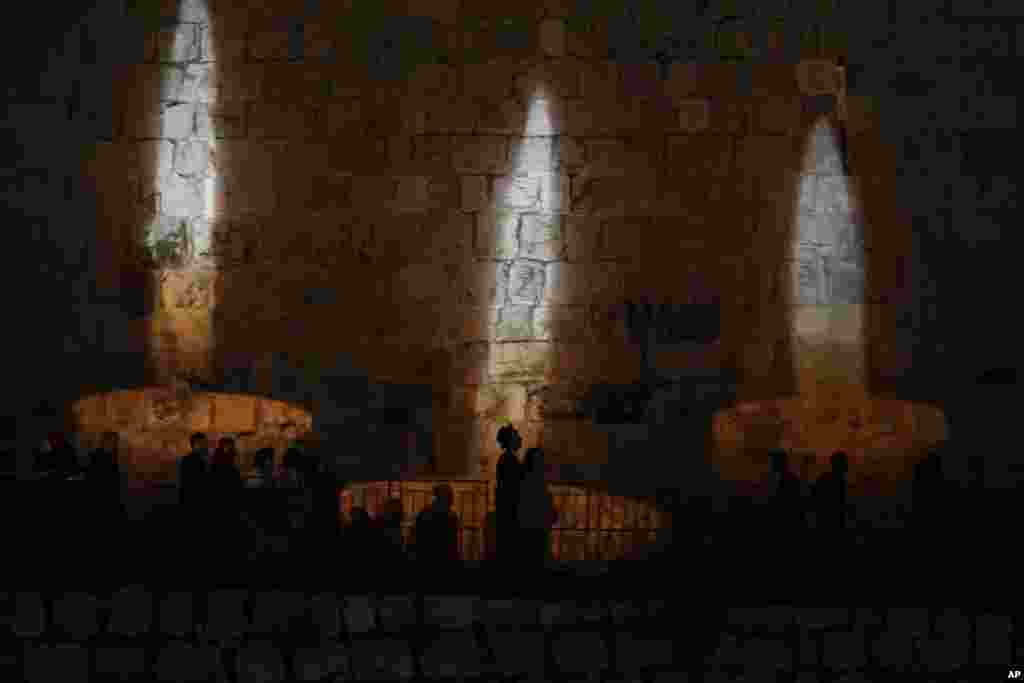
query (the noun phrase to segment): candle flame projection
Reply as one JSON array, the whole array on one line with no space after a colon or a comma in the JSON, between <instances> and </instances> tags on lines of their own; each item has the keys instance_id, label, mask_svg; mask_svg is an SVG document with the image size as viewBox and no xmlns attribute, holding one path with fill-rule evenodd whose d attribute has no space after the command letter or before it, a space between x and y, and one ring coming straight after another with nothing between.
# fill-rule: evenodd
<instances>
[{"instance_id":1,"label":"candle flame projection","mask_svg":"<svg viewBox=\"0 0 1024 683\"><path fill-rule=\"evenodd\" d=\"M549 156L537 155L528 142L540 142L540 149L550 149L555 131L546 88L540 83L529 96L523 135L529 141L512 151L511 173L496 180L491 206L483 220L493 225L493 249L491 258L497 271L493 299L486 303L493 328L489 352L482 362L480 375L484 384L480 389L478 400L489 405L499 404L497 410L479 423L476 453L472 457L473 469L479 463L481 476L491 476L497 455L496 432L503 424L514 424L523 436L525 448L539 443L539 427L536 422L526 423L525 406L528 389L544 382L550 345L544 343L544 304L548 303L557 277L557 260L561 255L554 245L560 242L562 199L561 179Z\"/></svg>"},{"instance_id":2,"label":"candle flame projection","mask_svg":"<svg viewBox=\"0 0 1024 683\"><path fill-rule=\"evenodd\" d=\"M210 79L215 66L213 25L205 0L192 0L178 4L178 14L169 45L160 44L161 80L158 106L160 114L159 132L144 132L145 138L156 138L154 155L142 163L152 163L155 169L142 175L150 179L142 194L151 198L150 216L142 227L144 246L157 269L157 302L147 322L149 363L155 382L166 385L182 377L204 376L210 369L215 345L213 319L216 265L212 241L212 227L216 222L215 195L217 183L217 136L202 110L216 105L216 95Z\"/></svg>"},{"instance_id":3,"label":"candle flame projection","mask_svg":"<svg viewBox=\"0 0 1024 683\"><path fill-rule=\"evenodd\" d=\"M770 448L784 448L809 464L807 474L814 477L825 467L830 454L840 449L850 455L854 478L874 468L897 480L905 476L916 452L946 439L945 421L940 411L927 406L873 397L867 392L867 324L870 306L865 292L865 266L864 227L857 189L845 168L842 135L825 115L815 122L808 134L799 182L793 204L794 227L782 279L791 312L788 344L797 388L795 397L744 402L715 416L713 425L720 470L729 478L746 480L763 475L769 465L763 455ZM843 113L841 89L838 112Z\"/></svg>"}]
</instances>

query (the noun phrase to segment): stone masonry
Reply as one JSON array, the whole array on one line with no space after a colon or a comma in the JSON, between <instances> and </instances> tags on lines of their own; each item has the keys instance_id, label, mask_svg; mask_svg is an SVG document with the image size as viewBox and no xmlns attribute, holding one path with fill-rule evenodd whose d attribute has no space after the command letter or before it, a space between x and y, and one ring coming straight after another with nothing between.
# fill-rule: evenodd
<instances>
[{"instance_id":1,"label":"stone masonry","mask_svg":"<svg viewBox=\"0 0 1024 683\"><path fill-rule=\"evenodd\" d=\"M866 339L866 384L892 387L918 354L935 355L907 330L933 315L915 299L926 278L910 210L895 189L908 187L910 150L882 124L914 116L932 128L994 133L1012 127L1015 100L994 92L977 96L945 125L906 78L898 102L870 84L861 59L882 44L875 34L898 16L875 17L876 26L842 36L835 28L852 17L844 4L828 16L794 15L788 29L768 30L754 9L710 7L697 24L668 16L665 26L699 25L710 37L668 31L665 46L646 44L652 25L588 12L566 2L529 2L490 9L462 2L383 3L375 13L346 3L189 2L132 3L132 12L99 10L74 28L63 54L83 53L89 74L51 84L57 102L69 102L81 123L86 191L95 197L95 235L87 236L92 283L78 290L79 329L62 341L72 358L100 352L144 373L136 383L153 384L184 376L225 387L240 367L253 367L244 388L312 405L312 388L333 371L432 387L432 430L442 469L474 475L496 453L492 434L504 420L519 424L528 444L587 443L553 455L568 462L607 459L608 439L579 420L531 421L530 397L556 394L583 397L596 382L629 383L641 374L636 351L623 341L621 302L644 297L686 301L695 280L722 295L722 342L712 349L681 349L672 362L679 367L735 370L748 397L785 396L795 388L791 324L801 305L857 304ZM959 60L1015 55L1014 32L992 18L959 16L924 23L933 43ZM818 143L835 130L835 87L820 61L849 56L848 165L843 174ZM978 185L976 205L1000 206L1013 197L1009 181ZM82 386L111 389L126 382L91 377L88 363L69 362ZM265 359L284 351L301 369L285 384ZM53 118L56 108L12 109L16 120ZM711 58L699 45L732 50Z\"/></svg>"}]
</instances>

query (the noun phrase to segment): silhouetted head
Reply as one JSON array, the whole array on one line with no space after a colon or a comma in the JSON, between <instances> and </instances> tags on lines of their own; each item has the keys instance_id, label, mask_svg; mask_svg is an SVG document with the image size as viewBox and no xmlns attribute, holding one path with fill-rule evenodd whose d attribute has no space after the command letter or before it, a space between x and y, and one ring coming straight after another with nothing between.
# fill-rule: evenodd
<instances>
[{"instance_id":1,"label":"silhouetted head","mask_svg":"<svg viewBox=\"0 0 1024 683\"><path fill-rule=\"evenodd\" d=\"M107 452L114 453L118 450L119 440L119 436L117 432L112 431L108 431L103 434L101 442L101 448Z\"/></svg>"},{"instance_id":2,"label":"silhouetted head","mask_svg":"<svg viewBox=\"0 0 1024 683\"><path fill-rule=\"evenodd\" d=\"M435 508L447 511L451 509L453 503L454 495L452 487L446 483L436 484L433 490Z\"/></svg>"},{"instance_id":3,"label":"silhouetted head","mask_svg":"<svg viewBox=\"0 0 1024 683\"><path fill-rule=\"evenodd\" d=\"M773 450L769 455L773 472L778 474L782 474L786 472L788 468L788 454L783 450Z\"/></svg>"},{"instance_id":4,"label":"silhouetted head","mask_svg":"<svg viewBox=\"0 0 1024 683\"><path fill-rule=\"evenodd\" d=\"M273 448L266 447L258 450L254 455L254 465L260 469L265 469L273 465L274 452Z\"/></svg>"},{"instance_id":5,"label":"silhouetted head","mask_svg":"<svg viewBox=\"0 0 1024 683\"><path fill-rule=\"evenodd\" d=\"M367 510L360 506L354 506L351 511L351 517L352 525L358 527L362 527L370 523L370 516Z\"/></svg>"},{"instance_id":6,"label":"silhouetted head","mask_svg":"<svg viewBox=\"0 0 1024 683\"><path fill-rule=\"evenodd\" d=\"M399 526L401 522L403 514L403 508L401 499L397 498L389 498L383 505L381 514L381 518L386 525L391 526Z\"/></svg>"},{"instance_id":7,"label":"silhouetted head","mask_svg":"<svg viewBox=\"0 0 1024 683\"><path fill-rule=\"evenodd\" d=\"M518 431L511 425L505 425L498 430L497 437L497 441L499 445L503 450L510 451L514 453L520 449L522 445L522 440Z\"/></svg>"},{"instance_id":8,"label":"silhouetted head","mask_svg":"<svg viewBox=\"0 0 1024 683\"><path fill-rule=\"evenodd\" d=\"M208 441L205 434L196 432L192 434L190 438L190 445L193 451L200 451L204 452L208 450Z\"/></svg>"},{"instance_id":9,"label":"silhouetted head","mask_svg":"<svg viewBox=\"0 0 1024 683\"><path fill-rule=\"evenodd\" d=\"M838 451L833 453L830 460L832 471L838 474L845 475L848 471L848 456L843 451Z\"/></svg>"},{"instance_id":10,"label":"silhouetted head","mask_svg":"<svg viewBox=\"0 0 1024 683\"><path fill-rule=\"evenodd\" d=\"M303 465L303 455L299 449L293 447L286 449L283 460L283 466L287 469L297 471L301 470Z\"/></svg>"},{"instance_id":11,"label":"silhouetted head","mask_svg":"<svg viewBox=\"0 0 1024 683\"><path fill-rule=\"evenodd\" d=\"M534 447L529 449L528 449L524 457L524 468L526 472L531 473L539 471L544 466L544 455L543 450L539 447Z\"/></svg>"}]
</instances>

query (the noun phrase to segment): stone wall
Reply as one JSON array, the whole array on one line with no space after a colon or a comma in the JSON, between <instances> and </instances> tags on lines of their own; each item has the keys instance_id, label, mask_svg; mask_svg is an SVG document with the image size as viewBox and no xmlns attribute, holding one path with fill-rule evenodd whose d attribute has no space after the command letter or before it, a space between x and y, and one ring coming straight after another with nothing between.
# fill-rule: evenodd
<instances>
[{"instance_id":1,"label":"stone wall","mask_svg":"<svg viewBox=\"0 0 1024 683\"><path fill-rule=\"evenodd\" d=\"M891 9L862 28L837 31L863 10L793 17L784 31L760 31L754 9L665 24L701 26L715 40L664 33L665 45L644 45L642 19L584 14L569 2L530 2L487 9L462 3L385 3L377 13L343 3L259 4L190 2L97 7L66 34L64 50L48 55L54 78L17 121L52 119L84 161L84 176L66 172L85 235L53 240L64 224L50 216L37 240L65 251L46 262L71 263L65 252L84 249L82 274L53 298L77 296L76 319L52 330L70 396L185 377L221 390L252 392L322 408L339 402L313 390L331 376L429 388L430 424L440 468L473 476L487 471L498 425L508 420L563 461L606 462L616 441L587 420L558 418L552 395L577 409L596 384L624 385L644 375L641 354L626 340L624 302L636 298L682 301L713 291L721 302L721 343L661 349L660 371L697 370L735 374L739 397L785 397L798 389L793 325L803 306L855 305L866 345L863 380L875 389L907 393L911 367L943 358L922 335L947 329L936 324L939 273L956 272L936 257L928 235L963 236L977 255L999 234L1000 210L1016 187L999 170L970 197L953 166L923 170L924 159L949 156L1012 127L1015 100L1004 97L997 77L961 77L956 92L972 92L971 107L938 107L885 68L867 63L894 28L922 23ZM958 63L993 69L1013 55L1012 28L991 18L937 15L924 25ZM797 64L841 54L849 57L848 169L817 152L835 105ZM762 54L709 54L699 46L728 46L734 37ZM987 217L988 233L963 229L963 207ZM956 212L936 210L941 183L954 190ZM850 201L835 201L837 178L847 178ZM949 326L945 345L973 348ZM931 148L910 149L922 125ZM851 298L843 283L861 281L865 291ZM351 422L354 413L339 409L329 422ZM60 125L68 105L76 127ZM995 83L980 97L970 88Z\"/></svg>"}]
</instances>

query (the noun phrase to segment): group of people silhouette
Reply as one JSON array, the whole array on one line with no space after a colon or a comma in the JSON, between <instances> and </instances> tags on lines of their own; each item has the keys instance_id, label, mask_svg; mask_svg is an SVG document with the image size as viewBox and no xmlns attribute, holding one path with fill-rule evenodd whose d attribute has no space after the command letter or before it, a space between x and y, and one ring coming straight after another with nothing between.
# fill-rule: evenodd
<instances>
[{"instance_id":1,"label":"group of people silhouette","mask_svg":"<svg viewBox=\"0 0 1024 683\"><path fill-rule=\"evenodd\" d=\"M409 559L438 568L453 567L461 561L459 515L453 510L454 492L447 482L434 485L432 502L419 512L408 534L403 533L404 506L399 498L386 499L375 518L364 507L354 506L346 520L341 513L340 496L349 483L339 478L324 459L293 444L286 449L278 463L273 448L261 448L251 455L253 467L243 476L235 439L222 437L213 449L206 434L196 433L189 438L190 451L177 462L177 505L167 533L187 545L189 555L199 554L219 564L284 557L324 557L337 554L379 559L370 564L390 566ZM544 480L543 450L531 447L520 462L522 438L513 426L501 428L496 439L502 451L498 467L496 511L488 517L487 559L504 564L541 566L550 555L550 529L557 517ZM53 432L45 439L33 458L36 478L42 482L84 481L89 492L89 517L112 538L126 525L118 433L104 433L100 445L81 463L74 448L62 433Z\"/></svg>"},{"instance_id":2,"label":"group of people silhouette","mask_svg":"<svg viewBox=\"0 0 1024 683\"><path fill-rule=\"evenodd\" d=\"M182 538L191 553L200 553L216 562L293 560L297 557L320 558L339 554L370 559L369 566L393 566L410 559L441 569L458 565L461 557L461 522L455 510L452 486L442 482L434 486L432 502L417 514L411 529L405 529L403 501L395 497L384 502L375 517L362 507L353 507L347 519L341 513L340 496L349 483L339 478L326 460L293 444L276 463L274 449L264 447L253 454L253 467L243 476L234 438L222 437L212 451L206 434L192 434L189 453L178 461L177 505L169 535ZM736 544L757 537L783 545L808 547L809 534L817 548L847 543L862 528L850 504L849 457L841 451L831 455L831 468L809 486L794 473L786 451L772 451L767 508L737 505L735 516L699 515L695 504L676 509L677 539L690 538L684 527L701 537L716 536L725 527ZM498 430L496 441L502 453L497 461L495 511L487 516L484 557L499 567L543 567L551 555L551 531L559 516L545 481L544 451L537 447L527 449L522 459L523 438L510 424ZM125 523L118 434L106 433L82 465L65 435L51 432L35 455L36 477L45 482L81 480L89 503L81 516L116 540ZM930 535L945 506L945 479L939 452L932 452L914 468L911 530Z\"/></svg>"}]
</instances>

